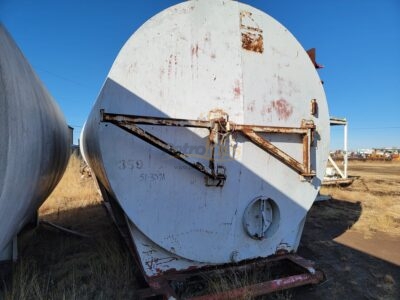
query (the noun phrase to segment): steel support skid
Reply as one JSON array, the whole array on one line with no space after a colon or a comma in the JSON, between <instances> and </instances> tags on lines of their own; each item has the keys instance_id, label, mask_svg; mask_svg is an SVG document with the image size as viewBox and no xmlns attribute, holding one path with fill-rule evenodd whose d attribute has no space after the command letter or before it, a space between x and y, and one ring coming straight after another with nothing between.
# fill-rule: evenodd
<instances>
[{"instance_id":1,"label":"steel support skid","mask_svg":"<svg viewBox=\"0 0 400 300\"><path fill-rule=\"evenodd\" d=\"M211 300L221 300L236 299L244 296L251 297L255 297L283 290L310 284L316 284L324 280L324 276L323 272L314 268L314 263L299 256L294 254L285 254L267 258L244 262L242 264L218 266L218 269L208 267L192 271L167 273L155 278L146 278L150 287L139 291L139 296L143 299L156 296L163 296L169 299ZM292 268L286 272L289 274L256 282L243 283L241 287L234 287L230 289L219 292L213 292L209 293L202 291L198 291L195 296L191 295L182 295L179 290L184 290L185 285L204 286L206 290L207 282L214 277L221 278L225 277L228 278L234 274L249 274L249 272L256 273L260 276L264 273L269 273L269 268L272 264L277 268L288 267Z\"/></svg>"}]
</instances>

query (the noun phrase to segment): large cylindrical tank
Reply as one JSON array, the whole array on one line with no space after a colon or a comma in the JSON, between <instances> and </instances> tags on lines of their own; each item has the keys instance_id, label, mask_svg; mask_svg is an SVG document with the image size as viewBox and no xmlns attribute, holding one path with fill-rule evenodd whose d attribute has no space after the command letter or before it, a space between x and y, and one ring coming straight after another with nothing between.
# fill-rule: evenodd
<instances>
[{"instance_id":1,"label":"large cylindrical tank","mask_svg":"<svg viewBox=\"0 0 400 300\"><path fill-rule=\"evenodd\" d=\"M38 208L54 188L62 176L67 164L70 150L68 128L60 109L45 88L5 28L0 24L0 133L1 138L0 147L0 253L28 220L34 216Z\"/></svg>"},{"instance_id":2,"label":"large cylindrical tank","mask_svg":"<svg viewBox=\"0 0 400 300\"><path fill-rule=\"evenodd\" d=\"M108 75L84 128L82 143L86 158L99 181L111 197L116 199L128 218L132 235L145 272L148 276L155 276L160 272L269 256L282 251L293 252L298 247L306 215L316 197L323 177L328 155L329 139L329 121L328 108L322 84L313 64L306 52L288 30L264 12L236 1L199 0L185 2L169 8L151 18L130 37L118 55ZM198 169L163 151L161 145L139 137L140 131L132 135L128 127L137 126L174 149L185 154L185 158L211 168L218 165L217 171L227 178L220 184L215 184ZM209 128L168 126L168 118L180 119L182 124L189 120L215 124L221 130L216 143ZM302 172L291 165L294 160L298 165L309 165L309 172ZM309 149L303 130L309 124ZM140 119L136 116L157 117L156 121ZM250 127L256 130L249 134L245 129ZM212 148L217 148L212 159Z\"/></svg>"}]
</instances>

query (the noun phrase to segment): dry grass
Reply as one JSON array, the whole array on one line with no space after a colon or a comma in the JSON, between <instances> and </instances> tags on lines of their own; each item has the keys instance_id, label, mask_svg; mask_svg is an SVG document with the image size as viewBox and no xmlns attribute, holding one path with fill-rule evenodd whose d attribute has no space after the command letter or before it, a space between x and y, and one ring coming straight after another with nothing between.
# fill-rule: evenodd
<instances>
[{"instance_id":1,"label":"dry grass","mask_svg":"<svg viewBox=\"0 0 400 300\"><path fill-rule=\"evenodd\" d=\"M39 210L39 219L47 220L70 229L89 235L89 238L83 238L62 232L41 224L36 229L24 232L19 237L20 259L13 269L12 283L0 285L0 299L13 300L42 299L135 299L136 276L133 262L129 253L101 203L101 199L96 186L91 178L82 178L79 171L81 162L79 157L72 156L64 176L56 188Z\"/></svg>"},{"instance_id":2,"label":"dry grass","mask_svg":"<svg viewBox=\"0 0 400 300\"><path fill-rule=\"evenodd\" d=\"M278 262L272 262L265 264L257 264L257 268L245 268L234 266L230 268L224 268L224 272L207 272L202 274L201 276L205 283L202 289L198 291L200 295L226 294L224 295L230 299L247 300L257 299L260 300L290 300L295 298L293 290L283 290L256 297L251 295L253 293L259 291L256 285L281 278L294 275L299 274L299 269L293 269L293 265L285 260ZM188 297L197 296L197 292L189 290ZM240 296L231 293L235 290L241 289L242 293Z\"/></svg>"},{"instance_id":3,"label":"dry grass","mask_svg":"<svg viewBox=\"0 0 400 300\"><path fill-rule=\"evenodd\" d=\"M213 278L205 278L208 282L209 286L209 292L210 294L223 292L228 291L235 288L244 288L250 284L257 282L257 276L254 272L252 273L245 272L239 274L233 271L223 276L217 276ZM245 300L249 300L253 298L248 294L244 293L241 297L236 299Z\"/></svg>"},{"instance_id":4,"label":"dry grass","mask_svg":"<svg viewBox=\"0 0 400 300\"><path fill-rule=\"evenodd\" d=\"M220 276L213 279L209 279L209 292L210 294L223 292L238 288L244 288L246 291L246 286L268 280L272 280L269 278L265 278L258 273L253 272L249 274L247 273L239 275L233 272L225 276ZM256 298L260 300L289 300L293 299L293 295L291 290L285 290L258 297ZM251 300L255 298L245 292L241 297L236 297L231 299L246 300Z\"/></svg>"},{"instance_id":5,"label":"dry grass","mask_svg":"<svg viewBox=\"0 0 400 300\"><path fill-rule=\"evenodd\" d=\"M251 271L245 271L239 272L232 269L231 271L227 270L225 274L211 275L200 275L200 278L195 276L196 280L194 282L188 281L183 284L185 285L178 285L178 291L179 299L184 299L201 296L205 297L209 296L211 300L214 294L225 294L223 299L242 300L251 300L255 299L260 300L288 300L295 299L294 296L293 290L287 290L279 291L265 295L255 297L251 295L251 291L248 286L275 279L269 271L259 269ZM233 295L231 291L235 289L242 289L242 295Z\"/></svg>"},{"instance_id":6,"label":"dry grass","mask_svg":"<svg viewBox=\"0 0 400 300\"><path fill-rule=\"evenodd\" d=\"M98 245L97 249L85 254L85 257L79 257L72 254L64 258L61 256L54 256L59 260L51 259L52 265L45 265L43 261L32 257L27 260L23 259L14 267L11 287L5 289L3 296L5 300L46 299L130 299L134 298L135 285L135 279L131 261L127 252L116 247L112 244L105 243L102 245ZM72 247L78 247L77 243ZM0 294L0 299L3 299Z\"/></svg>"},{"instance_id":7,"label":"dry grass","mask_svg":"<svg viewBox=\"0 0 400 300\"><path fill-rule=\"evenodd\" d=\"M362 212L359 220L349 229L363 233L367 239L377 232L381 232L396 237L400 237L400 162L350 162L350 174L362 176L361 178L355 181L351 186L346 188L326 187L322 188L321 193L332 195L335 199L339 199L352 202L360 202L362 208Z\"/></svg>"},{"instance_id":8,"label":"dry grass","mask_svg":"<svg viewBox=\"0 0 400 300\"><path fill-rule=\"evenodd\" d=\"M50 215L56 212L58 213L72 209L99 204L101 200L101 196L98 192L98 189L93 179L89 177L83 177L80 173L81 166L83 162L77 155L71 155L67 168L60 182L39 210L39 214L42 216Z\"/></svg>"}]
</instances>

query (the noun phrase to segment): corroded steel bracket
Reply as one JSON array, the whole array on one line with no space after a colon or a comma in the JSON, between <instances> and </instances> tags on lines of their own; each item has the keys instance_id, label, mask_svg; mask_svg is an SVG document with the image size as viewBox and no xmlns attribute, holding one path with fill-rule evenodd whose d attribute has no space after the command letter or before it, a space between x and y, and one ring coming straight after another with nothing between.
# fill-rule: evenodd
<instances>
[{"instance_id":1,"label":"corroded steel bracket","mask_svg":"<svg viewBox=\"0 0 400 300\"><path fill-rule=\"evenodd\" d=\"M216 165L214 159L214 145L219 142L219 136L238 132L262 149L270 154L304 177L311 178L315 176L315 172L311 169L310 158L311 146L315 128L313 121L309 121L303 120L300 127L280 127L253 125L243 125L229 122L227 114L222 117L217 117L208 121L142 116L122 114L107 113L100 109L101 121L111 123L151 144L155 147L184 162L205 175L210 179L218 183L217 186L222 186L226 178L225 172L219 172L221 166ZM137 125L167 126L201 128L210 130L209 139L210 144L212 147L212 154L209 160L209 167L205 166L199 162L194 161L187 155L177 150L171 145L162 140L139 127ZM260 133L273 134L296 134L301 136L303 145L303 162L298 161L259 135Z\"/></svg>"},{"instance_id":2,"label":"corroded steel bracket","mask_svg":"<svg viewBox=\"0 0 400 300\"><path fill-rule=\"evenodd\" d=\"M149 125L169 126L188 127L208 128L199 123L193 122L189 120L183 120L163 118L155 118L149 117L114 114L105 113L104 110L100 110L102 122L109 122L134 135L175 158L187 164L205 175L212 180L216 182L216 186L223 186L223 184L226 179L225 173L222 174L218 172L219 168L214 168L214 161L210 159L210 167L205 166L199 162L194 161L187 155L179 151L169 144L139 127L136 124Z\"/></svg>"}]
</instances>

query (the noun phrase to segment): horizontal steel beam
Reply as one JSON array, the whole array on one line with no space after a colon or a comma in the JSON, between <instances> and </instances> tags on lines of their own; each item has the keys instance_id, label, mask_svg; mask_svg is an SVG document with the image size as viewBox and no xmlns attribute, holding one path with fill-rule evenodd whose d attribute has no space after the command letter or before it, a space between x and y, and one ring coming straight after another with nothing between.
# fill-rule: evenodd
<instances>
[{"instance_id":1,"label":"horizontal steel beam","mask_svg":"<svg viewBox=\"0 0 400 300\"><path fill-rule=\"evenodd\" d=\"M127 123L141 125L165 126L186 127L203 128L211 130L214 126L215 123L219 124L222 133L246 130L253 130L254 132L271 133L275 133L279 134L283 133L294 134L307 134L308 129L316 127L311 123L303 122L302 127L279 127L271 126L249 125L243 125L230 122L222 118L208 121L201 120L179 119L175 118L155 117L132 115L119 114L107 113L101 110L101 120L107 122Z\"/></svg>"}]
</instances>

